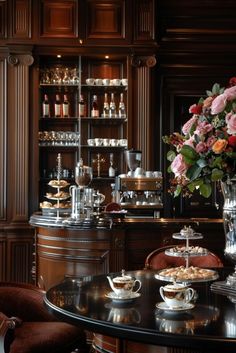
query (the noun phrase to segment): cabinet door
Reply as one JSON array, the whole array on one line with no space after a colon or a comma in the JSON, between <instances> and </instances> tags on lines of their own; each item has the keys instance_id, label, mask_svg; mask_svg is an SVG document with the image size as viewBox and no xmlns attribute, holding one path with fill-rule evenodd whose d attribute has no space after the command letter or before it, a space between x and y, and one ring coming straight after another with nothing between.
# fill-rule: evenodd
<instances>
[{"instance_id":1,"label":"cabinet door","mask_svg":"<svg viewBox=\"0 0 236 353\"><path fill-rule=\"evenodd\" d=\"M114 41L124 42L125 38L127 40L128 34L126 26L127 7L126 2L123 0L108 1L106 0L101 1L93 0L86 0L86 11L87 15L86 28L86 41L93 42L99 40L110 42L108 41Z\"/></svg>"},{"instance_id":2,"label":"cabinet door","mask_svg":"<svg viewBox=\"0 0 236 353\"><path fill-rule=\"evenodd\" d=\"M62 38L60 37L69 38L73 38L78 37L78 1L74 0L65 1L53 0L41 0L40 17L40 27L41 31L40 33L41 37L48 38Z\"/></svg>"}]
</instances>

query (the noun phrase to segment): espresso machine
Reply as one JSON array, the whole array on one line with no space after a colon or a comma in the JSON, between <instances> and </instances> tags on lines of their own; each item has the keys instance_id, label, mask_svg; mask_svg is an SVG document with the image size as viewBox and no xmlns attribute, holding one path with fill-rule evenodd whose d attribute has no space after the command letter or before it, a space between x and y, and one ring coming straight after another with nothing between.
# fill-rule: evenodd
<instances>
[{"instance_id":1,"label":"espresso machine","mask_svg":"<svg viewBox=\"0 0 236 353\"><path fill-rule=\"evenodd\" d=\"M162 172L158 171L146 171L141 167L142 157L142 152L140 151L132 149L125 151L125 158L129 171L128 173L119 175L116 179L115 189L120 192L120 203L123 209L127 210L127 215L132 217L147 216L157 218L161 217L161 211L163 208L162 198L163 184Z\"/></svg>"}]
</instances>

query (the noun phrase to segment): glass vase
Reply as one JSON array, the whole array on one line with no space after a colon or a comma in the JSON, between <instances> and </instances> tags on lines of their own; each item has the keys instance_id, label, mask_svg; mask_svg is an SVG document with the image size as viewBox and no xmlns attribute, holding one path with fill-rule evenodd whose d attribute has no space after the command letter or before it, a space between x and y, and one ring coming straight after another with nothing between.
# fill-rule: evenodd
<instances>
[{"instance_id":1,"label":"glass vase","mask_svg":"<svg viewBox=\"0 0 236 353\"><path fill-rule=\"evenodd\" d=\"M236 175L231 179L229 179L225 182L221 182L221 187L224 199L223 210L223 222L225 237L225 247L224 251L225 257L229 259L233 263L235 267L233 273L228 276L226 282L231 286L236 287Z\"/></svg>"}]
</instances>

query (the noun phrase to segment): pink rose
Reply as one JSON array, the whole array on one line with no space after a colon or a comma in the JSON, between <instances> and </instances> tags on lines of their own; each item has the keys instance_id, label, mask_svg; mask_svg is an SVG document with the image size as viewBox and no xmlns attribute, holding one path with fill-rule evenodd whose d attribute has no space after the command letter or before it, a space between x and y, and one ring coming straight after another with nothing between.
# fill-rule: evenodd
<instances>
[{"instance_id":1,"label":"pink rose","mask_svg":"<svg viewBox=\"0 0 236 353\"><path fill-rule=\"evenodd\" d=\"M195 140L194 136L191 136L190 138L183 143L183 145L187 145L193 147L191 148L195 148L194 145Z\"/></svg>"},{"instance_id":2,"label":"pink rose","mask_svg":"<svg viewBox=\"0 0 236 353\"><path fill-rule=\"evenodd\" d=\"M225 108L227 101L227 96L224 95L226 94L222 94L218 96L213 100L211 107L211 113L213 114L217 114L223 111Z\"/></svg>"},{"instance_id":3,"label":"pink rose","mask_svg":"<svg viewBox=\"0 0 236 353\"><path fill-rule=\"evenodd\" d=\"M175 176L180 176L185 173L188 167L184 160L184 157L180 154L178 154L175 158L171 164L171 169Z\"/></svg>"},{"instance_id":4,"label":"pink rose","mask_svg":"<svg viewBox=\"0 0 236 353\"><path fill-rule=\"evenodd\" d=\"M228 101L230 101L236 98L236 86L232 86L234 87L231 87L227 89L225 89L224 94L226 97Z\"/></svg>"},{"instance_id":5,"label":"pink rose","mask_svg":"<svg viewBox=\"0 0 236 353\"><path fill-rule=\"evenodd\" d=\"M203 153L207 151L208 149L207 145L205 144L207 143L200 141L202 142L199 142L196 146L196 152L199 153Z\"/></svg>"},{"instance_id":6,"label":"pink rose","mask_svg":"<svg viewBox=\"0 0 236 353\"><path fill-rule=\"evenodd\" d=\"M216 137L215 136L211 136L207 139L206 143L207 147L212 147L213 145L216 141Z\"/></svg>"},{"instance_id":7,"label":"pink rose","mask_svg":"<svg viewBox=\"0 0 236 353\"><path fill-rule=\"evenodd\" d=\"M211 131L212 131L213 127L211 124L206 121L201 121L203 122L199 122L196 128L195 133L195 134L200 135L204 135Z\"/></svg>"},{"instance_id":8,"label":"pink rose","mask_svg":"<svg viewBox=\"0 0 236 353\"><path fill-rule=\"evenodd\" d=\"M189 133L194 123L197 121L198 117L194 115L192 118L191 118L183 125L182 130L183 134L185 135Z\"/></svg>"},{"instance_id":9,"label":"pink rose","mask_svg":"<svg viewBox=\"0 0 236 353\"><path fill-rule=\"evenodd\" d=\"M236 134L236 114L234 114L231 112L226 115L225 119L227 126L227 132L230 134Z\"/></svg>"}]
</instances>

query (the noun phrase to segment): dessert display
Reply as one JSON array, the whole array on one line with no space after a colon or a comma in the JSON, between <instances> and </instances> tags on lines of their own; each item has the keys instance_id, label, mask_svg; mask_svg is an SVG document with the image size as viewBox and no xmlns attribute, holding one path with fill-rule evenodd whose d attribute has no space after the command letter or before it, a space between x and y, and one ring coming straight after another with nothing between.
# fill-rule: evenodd
<instances>
[{"instance_id":1,"label":"dessert display","mask_svg":"<svg viewBox=\"0 0 236 353\"><path fill-rule=\"evenodd\" d=\"M54 193L46 193L46 197L49 199L54 200L64 200L70 197L70 194L67 192L61 191L57 191L59 192L52 194ZM59 186L58 188L60 188Z\"/></svg>"},{"instance_id":2,"label":"dessert display","mask_svg":"<svg viewBox=\"0 0 236 353\"><path fill-rule=\"evenodd\" d=\"M70 194L62 189L70 185L66 180L61 179L61 157L60 152L57 157L57 179L52 179L54 180L49 181L48 185L53 188L54 188L54 192L47 192L45 196L49 201L44 201L40 203L40 208L42 208L42 212L45 213L49 213L53 211L53 210L57 213L57 218L59 218L60 212L61 211L65 211L66 208L67 210L71 207L71 203L68 201L64 201L70 198ZM52 201L56 201L56 203L54 202L50 202Z\"/></svg>"},{"instance_id":3,"label":"dessert display","mask_svg":"<svg viewBox=\"0 0 236 353\"><path fill-rule=\"evenodd\" d=\"M189 256L187 255L196 256L203 256L208 254L208 250L205 248L198 246L187 246L189 247L183 246L176 246L174 247L169 249L165 251L166 254L170 256Z\"/></svg>"},{"instance_id":4,"label":"dessert display","mask_svg":"<svg viewBox=\"0 0 236 353\"><path fill-rule=\"evenodd\" d=\"M52 180L47 184L50 186L56 188L63 188L70 185L67 181L62 179L61 180L55 179L57 180Z\"/></svg>"},{"instance_id":5,"label":"dessert display","mask_svg":"<svg viewBox=\"0 0 236 353\"><path fill-rule=\"evenodd\" d=\"M196 281L201 280L199 281L211 280L215 278L215 276L216 272L214 270L206 269L192 266L188 267L180 266L179 267L175 267L169 268L162 270L158 273L159 277L168 278L171 280L180 281L192 280Z\"/></svg>"},{"instance_id":6,"label":"dessert display","mask_svg":"<svg viewBox=\"0 0 236 353\"><path fill-rule=\"evenodd\" d=\"M172 247L165 250L165 254L169 256L175 256L185 258L186 262L186 266L181 266L163 269L159 271L155 276L157 279L169 281L180 282L186 282L209 281L214 280L218 278L218 273L214 270L202 268L194 266L189 266L189 258L196 256L205 256L208 254L208 250L200 246L189 246L189 241L191 240L204 238L201 233L197 233L190 227L185 226L179 233L175 233L171 236L176 239L185 239L185 245L177 245Z\"/></svg>"}]
</instances>

